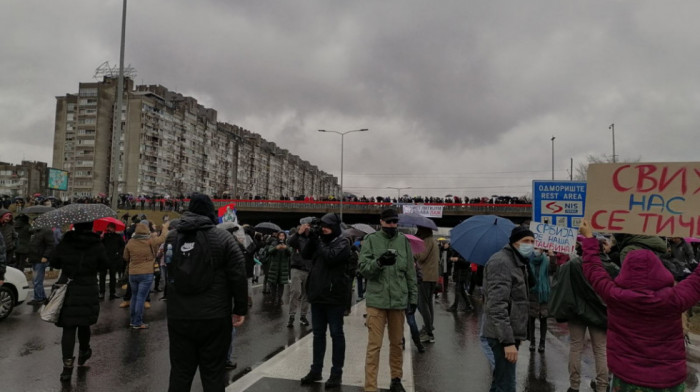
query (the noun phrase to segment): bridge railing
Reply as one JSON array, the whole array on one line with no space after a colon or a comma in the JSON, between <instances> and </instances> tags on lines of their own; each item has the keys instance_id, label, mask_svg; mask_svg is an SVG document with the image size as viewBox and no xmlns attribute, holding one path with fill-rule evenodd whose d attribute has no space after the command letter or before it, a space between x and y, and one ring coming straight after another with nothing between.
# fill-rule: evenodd
<instances>
[{"instance_id":1,"label":"bridge railing","mask_svg":"<svg viewBox=\"0 0 700 392\"><path fill-rule=\"evenodd\" d=\"M331 208L335 208L339 206L340 201L319 201L273 200L253 200L217 199L213 201L217 207L222 207L233 202L238 209L278 209L282 210L287 209L291 210L298 209L325 211ZM531 214L531 204L500 204L478 203L417 203L432 206L443 206L443 213L452 214L492 214L527 215ZM398 210L404 203L397 204L385 202L381 203L373 202L343 202L343 207L344 211L349 213L356 212L364 212L380 210L389 206L395 206Z\"/></svg>"}]
</instances>

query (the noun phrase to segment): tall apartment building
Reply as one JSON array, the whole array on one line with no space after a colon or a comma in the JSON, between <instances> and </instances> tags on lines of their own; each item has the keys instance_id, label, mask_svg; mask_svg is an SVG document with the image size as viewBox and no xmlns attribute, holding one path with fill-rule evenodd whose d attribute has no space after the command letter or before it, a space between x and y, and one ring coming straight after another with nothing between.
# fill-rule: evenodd
<instances>
[{"instance_id":1,"label":"tall apartment building","mask_svg":"<svg viewBox=\"0 0 700 392\"><path fill-rule=\"evenodd\" d=\"M302 195L320 197L340 194L337 179L257 134L231 124L217 122L217 111L201 106L194 98L185 96L158 85L134 85L130 78L125 78L124 103L121 111L123 132L119 147L119 192L137 195L180 195L196 191L214 195L244 198L259 196L272 199ZM78 93L57 97L53 166L70 172L68 196L92 196L102 193L109 193L113 118L115 110L117 80L106 76L101 82L80 83Z\"/></svg>"},{"instance_id":2,"label":"tall apartment building","mask_svg":"<svg viewBox=\"0 0 700 392\"><path fill-rule=\"evenodd\" d=\"M33 195L37 193L45 194L47 190L47 186L48 168L45 162L23 161L18 165L4 162L0 162L0 196L25 197Z\"/></svg>"}]
</instances>

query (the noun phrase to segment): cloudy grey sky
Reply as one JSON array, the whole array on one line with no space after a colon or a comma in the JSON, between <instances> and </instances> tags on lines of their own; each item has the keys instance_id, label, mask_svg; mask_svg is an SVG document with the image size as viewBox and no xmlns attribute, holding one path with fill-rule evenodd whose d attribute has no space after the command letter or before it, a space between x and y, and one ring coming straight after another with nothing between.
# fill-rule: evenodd
<instances>
[{"instance_id":1,"label":"cloudy grey sky","mask_svg":"<svg viewBox=\"0 0 700 392\"><path fill-rule=\"evenodd\" d=\"M571 157L578 166L589 155L612 155L611 123L615 123L617 154L623 158L651 161L697 161L700 99L700 3L693 1L600 1L570 2L531 0L526 2L445 0L434 2L406 0L362 1L299 0L283 2L204 0L132 0L127 7L126 63L136 67L138 84L159 84L194 98L218 111L220 121L234 123L255 132L335 175L340 173L340 136L315 132L319 129L345 130L369 128L370 132L345 136L345 189L360 195L397 194L384 187L413 187L401 193L444 195L528 194L532 179L551 179L551 136L555 136L555 178L567 180ZM0 3L0 161L41 160L51 162L56 96L78 92L78 83L91 81L96 67L105 61L118 65L122 0L5 0Z\"/></svg>"}]
</instances>

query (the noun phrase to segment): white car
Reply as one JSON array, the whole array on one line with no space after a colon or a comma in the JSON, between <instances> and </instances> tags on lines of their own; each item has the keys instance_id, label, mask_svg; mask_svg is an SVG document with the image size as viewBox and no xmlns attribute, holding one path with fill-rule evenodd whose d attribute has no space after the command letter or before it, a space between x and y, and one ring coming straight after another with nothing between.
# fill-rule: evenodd
<instances>
[{"instance_id":1,"label":"white car","mask_svg":"<svg viewBox=\"0 0 700 392\"><path fill-rule=\"evenodd\" d=\"M0 288L0 320L2 320L9 316L15 306L25 301L29 292L29 285L24 273L17 269L9 266L6 268L4 284Z\"/></svg>"}]
</instances>

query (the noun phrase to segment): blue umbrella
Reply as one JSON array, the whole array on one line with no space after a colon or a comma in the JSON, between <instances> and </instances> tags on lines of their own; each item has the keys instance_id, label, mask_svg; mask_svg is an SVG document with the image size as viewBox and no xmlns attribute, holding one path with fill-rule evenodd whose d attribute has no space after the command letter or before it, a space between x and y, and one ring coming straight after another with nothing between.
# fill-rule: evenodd
<instances>
[{"instance_id":1,"label":"blue umbrella","mask_svg":"<svg viewBox=\"0 0 700 392\"><path fill-rule=\"evenodd\" d=\"M470 218L461 223L450 231L451 241L451 246L468 261L476 263L484 266L490 257L501 249L507 244L512 230L516 226L510 220L493 215L478 215Z\"/></svg>"},{"instance_id":2,"label":"blue umbrella","mask_svg":"<svg viewBox=\"0 0 700 392\"><path fill-rule=\"evenodd\" d=\"M409 213L405 214L399 214L399 226L403 227L407 227L419 226L428 228L436 231L438 228L434 221L430 219L419 214Z\"/></svg>"}]
</instances>

